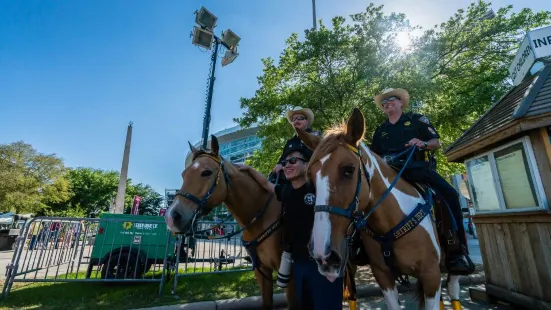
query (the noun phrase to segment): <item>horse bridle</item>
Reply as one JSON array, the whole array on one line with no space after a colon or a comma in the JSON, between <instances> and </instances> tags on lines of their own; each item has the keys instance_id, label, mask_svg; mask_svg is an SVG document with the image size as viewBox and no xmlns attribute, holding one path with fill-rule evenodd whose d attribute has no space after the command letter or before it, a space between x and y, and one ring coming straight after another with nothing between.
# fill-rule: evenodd
<instances>
[{"instance_id":1,"label":"horse bridle","mask_svg":"<svg viewBox=\"0 0 551 310\"><path fill-rule=\"evenodd\" d=\"M367 220L380 205L384 199L388 196L410 161L414 152L418 149L415 145L399 154L397 157L407 153L409 150L409 155L405 163L393 181L384 193L374 205L366 214L362 211L358 211L359 199L359 193L361 188L362 178L362 168L364 172L371 191L370 175L362 159L359 149L349 144L345 144L349 149L359 157L360 167L358 174L358 180L354 200L349 204L348 208L344 209L335 206L325 205L317 205L313 208L315 212L327 212L345 217L349 219L351 223L347 230L346 238L351 239L358 230L367 227ZM352 233L348 234L351 228L353 229Z\"/></svg>"},{"instance_id":2,"label":"horse bridle","mask_svg":"<svg viewBox=\"0 0 551 310\"><path fill-rule=\"evenodd\" d=\"M194 213L194 220L197 215L201 215L205 214L205 207L212 194L216 188L219 183L221 172L223 175L228 187L231 181L227 172L224 165L224 159L220 156L215 156L205 153L197 156L194 160L195 160L201 157L207 157L213 160L218 163L218 168L216 177L213 183L205 195L201 199L191 193L185 192L178 190L175 195L177 196L181 196L192 201L198 206Z\"/></svg>"},{"instance_id":3,"label":"horse bridle","mask_svg":"<svg viewBox=\"0 0 551 310\"><path fill-rule=\"evenodd\" d=\"M363 217L363 212L358 211L359 199L359 195L362 183L362 175L365 175L367 181L369 186L371 187L370 175L363 162L359 148L353 146L349 144L345 144L352 152L358 156L360 162L360 166L358 170L358 179L354 197L353 201L349 205L346 209L340 208L335 206L327 205L315 205L314 210L316 212L327 212L345 217L350 220L354 223L362 217Z\"/></svg>"}]
</instances>

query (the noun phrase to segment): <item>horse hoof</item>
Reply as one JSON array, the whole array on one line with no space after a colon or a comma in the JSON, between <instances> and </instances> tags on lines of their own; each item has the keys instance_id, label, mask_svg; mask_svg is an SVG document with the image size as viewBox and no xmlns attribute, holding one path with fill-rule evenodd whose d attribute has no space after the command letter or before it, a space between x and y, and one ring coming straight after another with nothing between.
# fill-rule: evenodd
<instances>
[{"instance_id":1,"label":"horse hoof","mask_svg":"<svg viewBox=\"0 0 551 310\"><path fill-rule=\"evenodd\" d=\"M458 300L454 300L450 303L452 303L452 310L462 310L461 302Z\"/></svg>"}]
</instances>

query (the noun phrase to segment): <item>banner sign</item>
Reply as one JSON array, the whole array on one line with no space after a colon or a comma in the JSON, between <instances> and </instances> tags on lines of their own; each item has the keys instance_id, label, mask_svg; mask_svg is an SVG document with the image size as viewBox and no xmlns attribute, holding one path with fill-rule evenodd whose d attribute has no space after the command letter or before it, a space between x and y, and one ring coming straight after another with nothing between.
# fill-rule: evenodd
<instances>
[{"instance_id":1,"label":"banner sign","mask_svg":"<svg viewBox=\"0 0 551 310\"><path fill-rule=\"evenodd\" d=\"M139 207L141 199L141 197L136 195L135 197L134 195L133 206L131 214L138 215L139 215Z\"/></svg>"},{"instance_id":2,"label":"banner sign","mask_svg":"<svg viewBox=\"0 0 551 310\"><path fill-rule=\"evenodd\" d=\"M510 78L512 79L515 86L521 83L530 72L530 70L536 61L546 57L551 56L551 26L545 27L530 31L527 33L522 42L515 58L509 69Z\"/></svg>"}]
</instances>

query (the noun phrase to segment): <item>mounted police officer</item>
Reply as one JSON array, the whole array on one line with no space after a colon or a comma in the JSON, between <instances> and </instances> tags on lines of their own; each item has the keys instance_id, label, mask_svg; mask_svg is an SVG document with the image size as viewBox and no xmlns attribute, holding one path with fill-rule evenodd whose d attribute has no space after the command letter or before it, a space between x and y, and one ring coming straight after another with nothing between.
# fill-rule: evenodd
<instances>
[{"instance_id":1,"label":"mounted police officer","mask_svg":"<svg viewBox=\"0 0 551 310\"><path fill-rule=\"evenodd\" d=\"M288 121L293 127L294 129L299 128L308 132L319 136L322 134L318 131L311 130L312 125L314 121L314 114L311 109L298 106L286 112L286 117ZM273 173L276 175L283 169L282 162L285 158L284 157L289 149L303 144L299 137L295 134L292 138L287 141L280 157L276 165L273 170ZM278 182L281 184L287 184L288 182L283 175ZM270 179L274 179L271 176Z\"/></svg>"},{"instance_id":2,"label":"mounted police officer","mask_svg":"<svg viewBox=\"0 0 551 310\"><path fill-rule=\"evenodd\" d=\"M408 181L426 184L443 196L453 215L458 229L455 235L450 230L446 235L446 246L448 250L446 254L446 268L450 274L469 274L473 272L474 265L468 261L468 248L463 223L463 216L460 205L457 191L443 178L436 172L435 167L430 160L429 151L434 151L440 148L439 135L426 116L418 114L402 112L409 106L410 96L406 90L388 88L375 97L375 103L389 118L375 130L372 141L371 150L386 160L388 164L398 169L403 167L409 153L397 157L411 146L416 145L420 150L415 153L405 169L402 176Z\"/></svg>"}]
</instances>

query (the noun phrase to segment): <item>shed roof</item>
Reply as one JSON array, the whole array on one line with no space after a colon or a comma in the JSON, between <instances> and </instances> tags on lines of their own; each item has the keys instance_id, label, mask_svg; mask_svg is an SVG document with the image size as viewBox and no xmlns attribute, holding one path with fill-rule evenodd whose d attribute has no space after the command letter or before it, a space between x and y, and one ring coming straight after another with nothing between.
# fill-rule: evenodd
<instances>
[{"instance_id":1,"label":"shed roof","mask_svg":"<svg viewBox=\"0 0 551 310\"><path fill-rule=\"evenodd\" d=\"M466 147L477 143L494 134L520 119L545 114L551 112L551 80L550 76L551 68L551 63L536 73L508 91L503 97L490 107L488 111L483 115L451 145L443 153L451 160L455 160L462 156L453 155ZM509 135L503 134L498 140L506 139Z\"/></svg>"}]
</instances>

